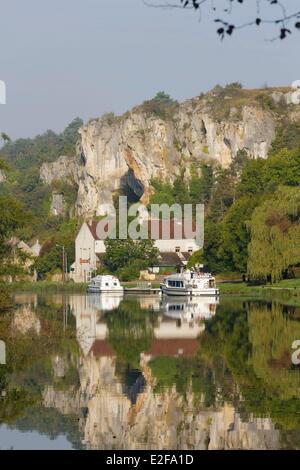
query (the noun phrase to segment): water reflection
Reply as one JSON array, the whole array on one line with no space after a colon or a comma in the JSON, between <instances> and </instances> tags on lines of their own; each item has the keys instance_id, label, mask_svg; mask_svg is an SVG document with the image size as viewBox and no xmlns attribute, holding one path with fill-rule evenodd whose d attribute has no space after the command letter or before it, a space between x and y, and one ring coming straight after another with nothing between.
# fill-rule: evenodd
<instances>
[{"instance_id":1,"label":"water reflection","mask_svg":"<svg viewBox=\"0 0 300 470\"><path fill-rule=\"evenodd\" d=\"M63 435L74 448L103 449L245 449L298 448L300 444L300 387L299 372L290 362L290 344L300 337L299 309L275 303L228 301L222 300L220 305L208 299L164 298L148 296L51 295L17 294L15 298L16 308L0 317L0 337L6 341L8 354L6 366L0 366L0 432L35 431L45 438L58 439Z\"/></svg>"}]
</instances>

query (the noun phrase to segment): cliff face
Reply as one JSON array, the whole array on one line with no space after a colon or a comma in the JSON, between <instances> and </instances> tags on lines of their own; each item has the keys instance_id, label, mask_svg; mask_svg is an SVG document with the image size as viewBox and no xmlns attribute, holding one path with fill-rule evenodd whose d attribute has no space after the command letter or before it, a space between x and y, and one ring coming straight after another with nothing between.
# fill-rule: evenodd
<instances>
[{"instance_id":1,"label":"cliff face","mask_svg":"<svg viewBox=\"0 0 300 470\"><path fill-rule=\"evenodd\" d=\"M86 447L92 449L178 449L182 450L203 449L275 449L279 447L279 434L269 418L260 419L254 418L244 422L231 404L223 404L212 410L205 409L200 403L196 405L197 401L193 393L189 392L184 396L176 392L175 388L167 389L159 393L154 393L154 382L147 364L143 366L141 376L127 389L116 374L115 360L110 357L86 357L81 359L80 368L80 388L76 391L56 391L51 387L46 388L44 395L44 407L54 407L64 414L74 414L82 416L79 425ZM83 407L86 413L81 412Z\"/></svg>"},{"instance_id":2,"label":"cliff face","mask_svg":"<svg viewBox=\"0 0 300 470\"><path fill-rule=\"evenodd\" d=\"M45 163L41 166L40 171L40 178L43 183L47 185L51 185L54 181L63 180L70 180L77 183L78 175L78 169L77 160L75 157L71 158L67 156L60 156L57 160L51 163Z\"/></svg>"},{"instance_id":3,"label":"cliff face","mask_svg":"<svg viewBox=\"0 0 300 470\"><path fill-rule=\"evenodd\" d=\"M178 175L183 166L189 168L192 162L198 162L202 160L211 160L227 167L239 150L246 149L249 155L255 158L259 157L266 158L269 147L275 135L275 123L268 113L260 109L248 107L244 107L240 120L216 122L199 103L191 101L180 105L172 121L166 121L154 116L149 116L140 110L134 111L125 118L118 120L109 126L101 120L91 122L80 130L81 140L79 148L81 164L79 168L79 189L77 203L77 210L80 215L95 212L102 216L112 202L112 193L127 185L138 197L142 196L142 201L148 202L151 178L171 179Z\"/></svg>"},{"instance_id":4,"label":"cliff face","mask_svg":"<svg viewBox=\"0 0 300 470\"><path fill-rule=\"evenodd\" d=\"M120 117L110 115L91 121L80 129L77 156L70 160L62 156L54 163L44 164L41 170L41 178L48 185L55 179L73 179L78 186L76 210L79 215L102 215L108 212L112 205L114 192L129 188L137 198L142 197L142 202L148 202L151 178L173 179L184 168L189 172L191 164L207 161L227 167L240 150L245 150L249 156L265 158L275 135L276 126L280 120L280 115L270 106L263 106L263 99L272 101L274 106L286 106L285 112L289 119L300 119L299 104L288 99L289 94L282 91L257 91L253 100L254 90L241 90L239 96L221 95L211 92L207 95L189 100L176 106L171 117L165 118L154 112L150 112L142 105Z\"/></svg>"}]
</instances>

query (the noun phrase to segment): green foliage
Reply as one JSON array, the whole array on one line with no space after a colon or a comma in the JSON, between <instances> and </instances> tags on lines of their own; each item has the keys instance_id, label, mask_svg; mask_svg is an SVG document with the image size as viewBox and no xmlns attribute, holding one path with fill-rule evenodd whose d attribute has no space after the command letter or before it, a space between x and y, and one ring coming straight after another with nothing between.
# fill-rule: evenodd
<instances>
[{"instance_id":1,"label":"green foliage","mask_svg":"<svg viewBox=\"0 0 300 470\"><path fill-rule=\"evenodd\" d=\"M13 305L12 299L11 297L4 288L0 287L0 312L8 309L12 307Z\"/></svg>"},{"instance_id":2,"label":"green foliage","mask_svg":"<svg viewBox=\"0 0 300 470\"><path fill-rule=\"evenodd\" d=\"M145 260L135 259L129 264L128 265L118 269L117 272L118 278L122 281L130 281L138 279L140 274L140 271L149 267L149 263Z\"/></svg>"},{"instance_id":3,"label":"green foliage","mask_svg":"<svg viewBox=\"0 0 300 470\"><path fill-rule=\"evenodd\" d=\"M158 92L154 98L150 100L146 101L142 104L142 110L147 114L152 114L164 120L171 119L178 106L178 102L173 100L169 95L162 91L163 92Z\"/></svg>"},{"instance_id":4,"label":"green foliage","mask_svg":"<svg viewBox=\"0 0 300 470\"><path fill-rule=\"evenodd\" d=\"M167 181L165 182L161 180L156 178L152 178L150 182L150 183L154 190L153 194L151 194L150 199L150 204L167 204L170 206L174 204L175 200L173 192L173 185Z\"/></svg>"},{"instance_id":5,"label":"green foliage","mask_svg":"<svg viewBox=\"0 0 300 470\"><path fill-rule=\"evenodd\" d=\"M40 182L40 178L38 168L34 168L29 170L28 171L24 176L20 184L20 189L26 193L29 193L37 189L38 186Z\"/></svg>"},{"instance_id":6,"label":"green foliage","mask_svg":"<svg viewBox=\"0 0 300 470\"><path fill-rule=\"evenodd\" d=\"M140 354L148 350L150 346L153 335L153 330L156 320L154 313L147 309L142 309L137 301L133 300L125 300L118 309L109 312L106 316L106 321L109 332L108 338L116 354L119 361L129 364L134 367L139 368L140 358Z\"/></svg>"},{"instance_id":7,"label":"green foliage","mask_svg":"<svg viewBox=\"0 0 300 470\"><path fill-rule=\"evenodd\" d=\"M237 195L255 195L263 193L265 190L265 181L264 179L266 160L260 159L259 157L258 159L252 160L247 161L242 173L240 181L237 185Z\"/></svg>"},{"instance_id":8,"label":"green foliage","mask_svg":"<svg viewBox=\"0 0 300 470\"><path fill-rule=\"evenodd\" d=\"M250 234L247 225L251 218L253 212L258 203L257 197L253 197L243 196L232 205L227 212L219 228L221 232L220 245L217 254L218 258L225 263L227 270L241 272L247 272L248 250L248 245L250 241Z\"/></svg>"},{"instance_id":9,"label":"green foliage","mask_svg":"<svg viewBox=\"0 0 300 470\"><path fill-rule=\"evenodd\" d=\"M135 241L130 238L123 240L117 240L109 239L105 240L106 252L104 258L104 265L112 272L119 272L123 279L124 280L128 280L132 279L133 274L137 274L137 271L146 267L152 266L157 263L158 251L154 246L153 240L137 240Z\"/></svg>"},{"instance_id":10,"label":"green foliage","mask_svg":"<svg viewBox=\"0 0 300 470\"><path fill-rule=\"evenodd\" d=\"M271 151L271 155L277 154L279 152L284 149L292 150L299 147L300 137L300 123L287 121L282 125L278 127L274 141L272 142Z\"/></svg>"},{"instance_id":11,"label":"green foliage","mask_svg":"<svg viewBox=\"0 0 300 470\"><path fill-rule=\"evenodd\" d=\"M280 187L272 197L268 199L255 210L250 224L251 234L251 241L249 245L249 258L248 267L251 275L260 278L266 278L271 277L272 282L276 282L282 278L283 274L290 266L300 263L300 188Z\"/></svg>"},{"instance_id":12,"label":"green foliage","mask_svg":"<svg viewBox=\"0 0 300 470\"><path fill-rule=\"evenodd\" d=\"M203 250L202 248L201 250L195 251L190 257L187 264L187 268L189 269L194 267L199 264L203 264L204 261Z\"/></svg>"},{"instance_id":13,"label":"green foliage","mask_svg":"<svg viewBox=\"0 0 300 470\"><path fill-rule=\"evenodd\" d=\"M13 197L22 203L35 217L34 223L23 233L25 239L29 239L38 233L41 239L48 223L51 197L52 193L58 186L70 207L74 203L76 189L73 184L54 182L52 186L46 186L41 183L40 178L40 167L45 162L51 162L57 159L61 155L74 156L76 151L76 142L78 138L78 129L83 123L78 117L71 122L60 135L50 131L31 139L19 139L15 141L8 142L0 151L0 160L5 162L5 168L9 165L9 169L7 181L1 184L0 191L0 195Z\"/></svg>"},{"instance_id":14,"label":"green foliage","mask_svg":"<svg viewBox=\"0 0 300 470\"><path fill-rule=\"evenodd\" d=\"M201 162L200 169L200 175L195 165L191 165L191 178L185 178L185 170L182 169L179 175L175 179L173 183L167 181L165 182L156 178L151 178L151 185L154 190L150 197L150 204L167 204L170 206L174 204L178 204L182 206L185 204L192 204L206 203L210 200L213 182L213 170L211 166Z\"/></svg>"},{"instance_id":15,"label":"green foliage","mask_svg":"<svg viewBox=\"0 0 300 470\"><path fill-rule=\"evenodd\" d=\"M25 224L29 222L29 218L28 214L24 211L24 207L19 202L12 198L7 196L0 196L0 215L1 213L0 222L0 257L1 261L0 268L0 275L7 274L7 265L11 264L11 259L13 255L11 248L8 244L10 238L20 230Z\"/></svg>"},{"instance_id":16,"label":"green foliage","mask_svg":"<svg viewBox=\"0 0 300 470\"><path fill-rule=\"evenodd\" d=\"M64 246L67 259L68 269L75 259L75 238L82 222L81 219L75 218L65 222L60 222L55 233L46 240L42 247L40 255L35 261L34 266L38 274L40 279L44 279L48 273L60 272L62 269L62 246Z\"/></svg>"},{"instance_id":17,"label":"green foliage","mask_svg":"<svg viewBox=\"0 0 300 470\"><path fill-rule=\"evenodd\" d=\"M12 168L23 170L31 169L39 167L44 162L48 162L53 161L61 155L71 156L75 154L75 147L78 136L78 130L83 125L83 121L77 117L71 122L61 134L57 134L54 132L49 130L43 134L31 139L19 139L15 141L8 142L1 150L1 158L5 160Z\"/></svg>"},{"instance_id":18,"label":"green foliage","mask_svg":"<svg viewBox=\"0 0 300 470\"><path fill-rule=\"evenodd\" d=\"M243 400L238 402L237 409L247 420L247 416L264 417L269 416L275 425L284 433L292 430L297 431L300 425L299 414L299 371L292 368L291 359L291 346L294 340L299 334L299 326L297 321L293 321L289 310L278 304L262 304L254 303L247 306L247 309L237 308L230 304L217 311L217 315L207 322L205 332L200 338L201 354L209 357L210 362L215 363L216 359L224 358L223 370L227 368L232 376L230 381L219 376L215 370L216 386L224 399L229 398L235 403L235 397L233 388L228 392L228 382L238 383L239 396L243 395Z\"/></svg>"},{"instance_id":19,"label":"green foliage","mask_svg":"<svg viewBox=\"0 0 300 470\"><path fill-rule=\"evenodd\" d=\"M78 189L76 185L71 182L68 182L60 180L57 180L52 183L51 187L54 192L58 194L62 194L66 203L68 207L73 207L76 201Z\"/></svg>"}]
</instances>

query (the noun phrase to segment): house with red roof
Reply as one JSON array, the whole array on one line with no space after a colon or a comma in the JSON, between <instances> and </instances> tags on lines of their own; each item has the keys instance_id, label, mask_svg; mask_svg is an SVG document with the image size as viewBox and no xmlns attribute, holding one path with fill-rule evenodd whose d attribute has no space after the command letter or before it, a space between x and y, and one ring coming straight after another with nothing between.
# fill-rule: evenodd
<instances>
[{"instance_id":1,"label":"house with red roof","mask_svg":"<svg viewBox=\"0 0 300 470\"><path fill-rule=\"evenodd\" d=\"M153 240L160 253L158 266L153 267L155 272L159 272L159 269L163 267L174 269L185 266L190 256L200 248L196 241L195 237L185 235L185 231L182 222L173 219L167 220L150 219L141 221L141 229L147 232L149 237ZM98 221L93 220L84 222L79 231L75 243L75 250L76 258L74 263L71 268L71 278L76 282L89 282L96 269L101 266L101 260L106 251L104 240L99 229ZM195 232L195 225L192 223L191 227Z\"/></svg>"}]
</instances>

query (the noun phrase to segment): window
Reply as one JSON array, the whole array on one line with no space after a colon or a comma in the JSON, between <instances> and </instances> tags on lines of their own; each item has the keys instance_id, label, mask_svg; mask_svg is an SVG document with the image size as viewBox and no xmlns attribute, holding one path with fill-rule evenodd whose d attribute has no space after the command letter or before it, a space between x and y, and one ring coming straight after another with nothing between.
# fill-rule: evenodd
<instances>
[{"instance_id":1,"label":"window","mask_svg":"<svg viewBox=\"0 0 300 470\"><path fill-rule=\"evenodd\" d=\"M108 288L109 284L108 281L107 283L106 281L105 286L107 286Z\"/></svg>"},{"instance_id":2,"label":"window","mask_svg":"<svg viewBox=\"0 0 300 470\"><path fill-rule=\"evenodd\" d=\"M193 248L191 247L188 248L188 253L191 254L193 253Z\"/></svg>"},{"instance_id":3,"label":"window","mask_svg":"<svg viewBox=\"0 0 300 470\"><path fill-rule=\"evenodd\" d=\"M181 249L180 250L180 246L176 246L178 247L175 247L175 251L176 253L180 253Z\"/></svg>"}]
</instances>

